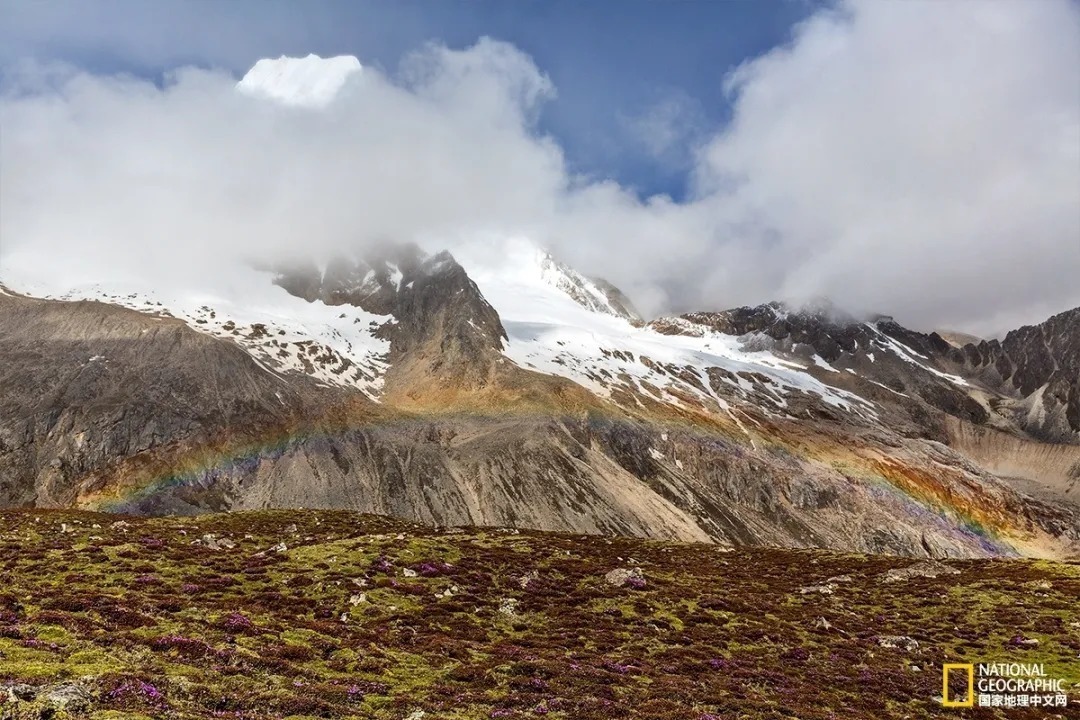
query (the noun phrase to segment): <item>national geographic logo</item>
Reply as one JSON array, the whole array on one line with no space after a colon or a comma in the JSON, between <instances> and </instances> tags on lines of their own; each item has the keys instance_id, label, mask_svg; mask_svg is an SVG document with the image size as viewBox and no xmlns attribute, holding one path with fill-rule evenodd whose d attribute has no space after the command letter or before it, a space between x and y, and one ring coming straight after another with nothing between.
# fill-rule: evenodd
<instances>
[{"instance_id":1,"label":"national geographic logo","mask_svg":"<svg viewBox=\"0 0 1080 720\"><path fill-rule=\"evenodd\" d=\"M1049 677L1042 663L980 663L976 664L944 664L942 676L942 706L957 708L986 707L1018 708L1022 707L1063 708L1068 705L1064 679Z\"/></svg>"},{"instance_id":2,"label":"national geographic logo","mask_svg":"<svg viewBox=\"0 0 1080 720\"><path fill-rule=\"evenodd\" d=\"M943 706L960 708L973 707L975 702L974 687L974 664L944 664L943 669L943 689L942 702ZM966 677L965 684L966 692L960 699L956 699L950 687L950 680L951 674L962 674Z\"/></svg>"}]
</instances>

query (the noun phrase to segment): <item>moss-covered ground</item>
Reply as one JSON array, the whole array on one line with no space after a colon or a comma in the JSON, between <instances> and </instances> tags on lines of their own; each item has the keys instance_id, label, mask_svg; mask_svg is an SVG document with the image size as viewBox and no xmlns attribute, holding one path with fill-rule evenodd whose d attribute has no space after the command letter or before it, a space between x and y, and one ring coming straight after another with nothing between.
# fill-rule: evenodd
<instances>
[{"instance_id":1,"label":"moss-covered ground","mask_svg":"<svg viewBox=\"0 0 1080 720\"><path fill-rule=\"evenodd\" d=\"M882 574L916 561L815 551L760 549L730 552L713 546L497 530L424 528L385 518L327 511L274 511L180 518L138 519L78 512L10 511L0 514L0 717L7 718L304 718L442 719L509 718L779 719L1080 717L1080 565L1019 560L949 561L960 574L882 582ZM941 707L941 664L994 661L1044 662L1047 673L1067 680L1072 707L1064 709L954 709ZM637 567L643 580L616 587L604 578L612 569ZM79 699L66 705L48 699L55 691L75 688ZM906 636L900 647L883 647L885 636ZM827 590L800 592L816 584Z\"/></svg>"}]
</instances>

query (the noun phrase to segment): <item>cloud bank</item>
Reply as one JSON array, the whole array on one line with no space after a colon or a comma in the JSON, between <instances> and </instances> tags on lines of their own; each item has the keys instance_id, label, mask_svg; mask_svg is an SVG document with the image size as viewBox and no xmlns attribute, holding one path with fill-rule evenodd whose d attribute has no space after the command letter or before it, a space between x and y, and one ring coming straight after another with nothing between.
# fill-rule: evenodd
<instances>
[{"instance_id":1,"label":"cloud bank","mask_svg":"<svg viewBox=\"0 0 1080 720\"><path fill-rule=\"evenodd\" d=\"M365 66L321 109L293 107L237 92L231 73L182 67L159 85L133 77L96 76L68 67L22 65L5 71L0 89L3 130L2 247L0 264L43 257L60 271L100 281L122 272L207 273L234 257L320 256L368 242L415 240L437 246L509 235L528 235L576 266L622 285L649 314L825 296L854 311L883 311L917 328L950 327L983 334L1038 319L1080 303L1080 9L1068 1L913 2L843 3L796 27L791 42L718 77L732 99L732 121L710 133L693 133L693 195L681 203L662 196L642 198L613 181L572 175L558 143L536 130L537 113L558 91L529 57L510 45L486 38L461 51L434 44L416 51L393 75ZM679 135L659 116L652 142L666 152Z\"/></svg>"}]
</instances>

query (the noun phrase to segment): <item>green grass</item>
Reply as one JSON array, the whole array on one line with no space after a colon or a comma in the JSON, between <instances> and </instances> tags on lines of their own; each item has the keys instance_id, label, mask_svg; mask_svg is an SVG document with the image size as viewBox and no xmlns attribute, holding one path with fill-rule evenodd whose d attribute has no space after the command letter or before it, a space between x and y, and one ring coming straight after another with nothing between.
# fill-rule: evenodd
<instances>
[{"instance_id":1,"label":"green grass","mask_svg":"<svg viewBox=\"0 0 1080 720\"><path fill-rule=\"evenodd\" d=\"M87 689L92 706L67 716L111 720L142 718L353 718L401 720L423 710L425 720L499 718L702 720L721 718L820 720L858 718L1046 717L1046 711L956 710L939 706L942 662L1042 661L1050 674L1080 684L1080 567L1041 561L955 561L962 574L882 584L880 574L911 563L911 559L772 549L726 552L713 546L494 530L438 531L385 518L326 511L271 511L185 518L125 519L129 527L115 527L116 516L72 512L14 511L0 513L0 685L30 684L45 692L67 682ZM642 589L614 588L603 580L609 569L639 565L647 582ZM42 700L12 702L0 686L0 718L40 718ZM918 652L881 648L880 635L909 635L920 642ZM799 593L799 587L850 574L830 595ZM233 549L214 551L194 542L208 532L237 543ZM1036 647L1016 647L1016 636L1040 640ZM512 614L499 611L507 599L517 600ZM286 552L268 551L282 541Z\"/></svg>"}]
</instances>

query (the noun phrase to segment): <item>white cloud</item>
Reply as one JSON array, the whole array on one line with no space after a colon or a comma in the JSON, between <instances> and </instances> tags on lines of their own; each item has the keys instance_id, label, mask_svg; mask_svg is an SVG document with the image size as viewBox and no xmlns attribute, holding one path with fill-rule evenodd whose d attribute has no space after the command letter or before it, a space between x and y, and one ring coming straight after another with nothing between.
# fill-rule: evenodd
<instances>
[{"instance_id":1,"label":"white cloud","mask_svg":"<svg viewBox=\"0 0 1080 720\"><path fill-rule=\"evenodd\" d=\"M726 81L736 103L733 124L712 142L702 159L700 191L749 219L749 227L724 243L748 252L750 260L778 269L766 288L777 294L801 297L824 293L849 306L882 308L921 324L949 324L988 330L1007 316L1034 320L1048 308L1080 303L1080 33L1080 14L1070 2L951 1L861 2L818 14L799 29L792 44L739 67ZM712 276L711 285L756 294L762 289L753 273ZM755 236L771 232L774 242L761 242Z\"/></svg>"},{"instance_id":2,"label":"white cloud","mask_svg":"<svg viewBox=\"0 0 1080 720\"><path fill-rule=\"evenodd\" d=\"M468 50L455 52L432 46L413 58L406 79L398 83L369 67L349 79L334 102L322 109L291 107L235 91L236 78L226 73L184 69L169 77L163 87L132 77L96 77L75 71L21 72L5 95L3 221L10 254L21 250L71 264L70 272L87 280L99 273L125 272L133 259L147 269L206 265L227 254L268 256L309 251L319 255L372 240L421 238L471 227L507 231L538 221L566 182L561 153L555 145L532 135L525 117L550 84L525 55L506 45L485 39Z\"/></svg>"},{"instance_id":3,"label":"white cloud","mask_svg":"<svg viewBox=\"0 0 1080 720\"><path fill-rule=\"evenodd\" d=\"M162 87L131 77L95 77L72 69L8 73L2 101L4 136L3 232L9 257L32 252L89 279L132 264L199 273L225 254L328 253L335 248L381 239L449 240L475 233L524 233L550 245L571 262L623 285L646 311L717 308L784 297L828 296L855 310L882 310L919 327L946 325L979 332L1038 319L1080 301L1080 11L1067 0L853 3L819 13L798 29L791 44L741 66L726 79L734 110L732 124L716 131L695 162L693 199L680 204L663 197L641 200L625 187L571 176L556 142L535 130L537 111L556 91L530 58L508 44L485 39L464 51L431 44L406 61L398 77L365 67L322 111L285 107L235 92L232 74L192 69L177 71ZM663 147L670 122L652 141Z\"/></svg>"}]
</instances>

